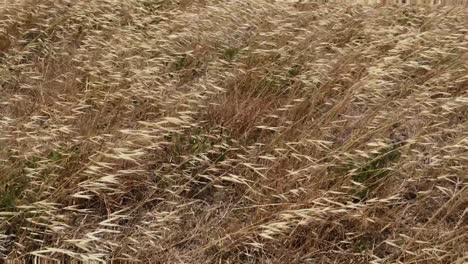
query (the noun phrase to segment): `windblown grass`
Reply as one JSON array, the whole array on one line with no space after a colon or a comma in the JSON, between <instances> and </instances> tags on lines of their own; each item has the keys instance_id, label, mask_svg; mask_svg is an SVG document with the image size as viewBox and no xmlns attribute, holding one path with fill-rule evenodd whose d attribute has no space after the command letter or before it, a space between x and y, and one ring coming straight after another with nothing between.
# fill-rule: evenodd
<instances>
[{"instance_id":1,"label":"windblown grass","mask_svg":"<svg viewBox=\"0 0 468 264\"><path fill-rule=\"evenodd\" d=\"M7 259L39 257L55 259L140 261L144 263L464 263L467 252L468 92L468 11L464 7L325 4L254 0L232 1L185 1L131 0L57 1L27 0L0 3L0 255Z\"/></svg>"}]
</instances>

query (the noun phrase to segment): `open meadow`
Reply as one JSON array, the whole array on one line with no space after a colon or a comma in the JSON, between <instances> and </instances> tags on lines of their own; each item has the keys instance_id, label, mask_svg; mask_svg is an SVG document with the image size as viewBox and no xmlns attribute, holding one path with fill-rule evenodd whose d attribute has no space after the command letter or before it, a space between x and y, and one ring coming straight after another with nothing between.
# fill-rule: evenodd
<instances>
[{"instance_id":1,"label":"open meadow","mask_svg":"<svg viewBox=\"0 0 468 264\"><path fill-rule=\"evenodd\" d=\"M0 2L0 260L48 260L126 263L237 263L258 264L373 263L464 263L468 262L468 9L465 5L409 5L384 4L368 5L299 1L245 0L222 1L218 0L96 0L90 1L40 0L4 1Z\"/></svg>"}]
</instances>

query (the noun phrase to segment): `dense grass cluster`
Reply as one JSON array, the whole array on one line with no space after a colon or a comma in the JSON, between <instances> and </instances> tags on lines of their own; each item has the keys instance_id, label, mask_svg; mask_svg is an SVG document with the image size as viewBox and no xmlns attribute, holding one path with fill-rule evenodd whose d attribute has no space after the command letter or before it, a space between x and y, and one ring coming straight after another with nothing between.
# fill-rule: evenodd
<instances>
[{"instance_id":1,"label":"dense grass cluster","mask_svg":"<svg viewBox=\"0 0 468 264\"><path fill-rule=\"evenodd\" d=\"M37 257L76 260L128 260L152 263L464 263L467 252L468 94L468 10L464 7L327 4L259 0L219 1L108 0L72 1L23 0L0 3L0 256L8 259Z\"/></svg>"}]
</instances>

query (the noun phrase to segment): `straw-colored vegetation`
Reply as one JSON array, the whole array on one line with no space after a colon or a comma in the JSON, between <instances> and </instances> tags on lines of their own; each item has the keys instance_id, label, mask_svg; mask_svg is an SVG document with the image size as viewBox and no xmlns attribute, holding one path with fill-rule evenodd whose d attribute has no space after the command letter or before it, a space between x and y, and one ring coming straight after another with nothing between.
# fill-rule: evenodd
<instances>
[{"instance_id":1,"label":"straw-colored vegetation","mask_svg":"<svg viewBox=\"0 0 468 264\"><path fill-rule=\"evenodd\" d=\"M98 260L136 260L149 263L464 263L467 249L468 97L468 10L462 7L380 6L275 2L266 0L212 1L104 0L82 1L1 1L0 16L0 255L9 259L38 257Z\"/></svg>"}]
</instances>

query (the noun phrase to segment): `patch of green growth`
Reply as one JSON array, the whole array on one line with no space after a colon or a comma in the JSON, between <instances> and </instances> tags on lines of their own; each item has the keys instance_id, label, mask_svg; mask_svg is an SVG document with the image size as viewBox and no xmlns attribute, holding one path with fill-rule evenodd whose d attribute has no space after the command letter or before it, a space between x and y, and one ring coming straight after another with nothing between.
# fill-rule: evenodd
<instances>
[{"instance_id":1,"label":"patch of green growth","mask_svg":"<svg viewBox=\"0 0 468 264\"><path fill-rule=\"evenodd\" d=\"M269 95L270 94L280 95L286 93L289 84L289 80L286 79L281 76L271 74L267 76L262 80L261 85L262 89L257 89L260 91L267 91Z\"/></svg>"},{"instance_id":2,"label":"patch of green growth","mask_svg":"<svg viewBox=\"0 0 468 264\"><path fill-rule=\"evenodd\" d=\"M33 156L21 161L21 167L13 171L10 171L0 183L0 211L10 211L15 209L18 200L22 198L23 193L29 183L29 179L26 175L25 170L30 169L35 169L40 167L39 162L43 159L38 156Z\"/></svg>"},{"instance_id":3,"label":"patch of green growth","mask_svg":"<svg viewBox=\"0 0 468 264\"><path fill-rule=\"evenodd\" d=\"M35 156L28 157L20 162L20 167L13 171L9 171L7 175L4 175L4 179L0 179L0 211L9 211L14 210L17 204L20 199L28 199L24 195L24 191L29 183L29 178L27 175L28 170L32 170L42 168L41 173L37 177L44 177L44 181L47 178L48 174L43 170L47 162L51 163L62 162L62 161L67 162L67 155L62 153L66 153L70 151L58 149L60 150L51 150L45 157ZM77 155L78 151L77 149L71 149L71 155Z\"/></svg>"},{"instance_id":4,"label":"patch of green growth","mask_svg":"<svg viewBox=\"0 0 468 264\"><path fill-rule=\"evenodd\" d=\"M223 149L223 152L213 160L215 162L213 163L221 162L225 160L228 152L228 149Z\"/></svg>"},{"instance_id":5,"label":"patch of green growth","mask_svg":"<svg viewBox=\"0 0 468 264\"><path fill-rule=\"evenodd\" d=\"M292 78L300 74L301 72L301 67L299 64L295 64L288 69L286 73L269 73L262 81L261 85L271 93L280 95L286 93L288 89L292 82Z\"/></svg>"},{"instance_id":6,"label":"patch of green growth","mask_svg":"<svg viewBox=\"0 0 468 264\"><path fill-rule=\"evenodd\" d=\"M202 129L198 128L194 131L194 134L188 137L188 145L191 153L196 154L206 151L209 147L213 145L213 141L212 143L208 138L201 135L201 130Z\"/></svg>"},{"instance_id":7,"label":"patch of green growth","mask_svg":"<svg viewBox=\"0 0 468 264\"><path fill-rule=\"evenodd\" d=\"M300 74L301 70L301 66L297 64L294 64L288 71L287 76L291 78L296 76Z\"/></svg>"},{"instance_id":8,"label":"patch of green growth","mask_svg":"<svg viewBox=\"0 0 468 264\"><path fill-rule=\"evenodd\" d=\"M176 66L174 66L177 71L181 70L186 66L187 62L188 61L187 56L186 54L181 54L183 55L179 55L176 60L175 65Z\"/></svg>"},{"instance_id":9,"label":"patch of green growth","mask_svg":"<svg viewBox=\"0 0 468 264\"><path fill-rule=\"evenodd\" d=\"M390 149L386 148L388 149L384 149L366 163L359 169L357 174L353 176L353 180L360 183L364 183L371 179L379 178L386 175L389 171L387 167L391 163L392 163L398 159L400 155L399 151L392 148Z\"/></svg>"},{"instance_id":10,"label":"patch of green growth","mask_svg":"<svg viewBox=\"0 0 468 264\"><path fill-rule=\"evenodd\" d=\"M165 4L165 0L145 0L141 2L141 3L144 8L145 9L149 11L155 11L161 9L161 7Z\"/></svg>"},{"instance_id":11,"label":"patch of green growth","mask_svg":"<svg viewBox=\"0 0 468 264\"><path fill-rule=\"evenodd\" d=\"M365 186L364 188L359 188L358 190L354 190L353 193L356 202L361 202L366 200L378 181L383 178L387 176L390 171L389 166L397 161L400 157L400 153L396 147L397 146L392 146L383 149L373 156L369 158L369 160L361 166L356 169L353 176L352 175L352 180L361 184Z\"/></svg>"},{"instance_id":12,"label":"patch of green growth","mask_svg":"<svg viewBox=\"0 0 468 264\"><path fill-rule=\"evenodd\" d=\"M40 167L38 162L42 159L38 156L32 156L32 157L23 161L23 166L26 168L30 168L32 169Z\"/></svg>"},{"instance_id":13,"label":"patch of green growth","mask_svg":"<svg viewBox=\"0 0 468 264\"><path fill-rule=\"evenodd\" d=\"M374 243L375 242L368 238L366 238L365 237L356 241L356 242L354 245L354 250L357 252L362 253L372 248L372 246Z\"/></svg>"},{"instance_id":14,"label":"patch of green growth","mask_svg":"<svg viewBox=\"0 0 468 264\"><path fill-rule=\"evenodd\" d=\"M239 53L240 49L236 48L229 48L225 49L223 54L225 59L230 61L234 59L235 56Z\"/></svg>"},{"instance_id":15,"label":"patch of green growth","mask_svg":"<svg viewBox=\"0 0 468 264\"><path fill-rule=\"evenodd\" d=\"M16 206L16 202L17 196L15 192L10 190L9 189L8 185L3 188L6 190L3 190L1 195L0 196L0 211L9 211L14 210L14 209Z\"/></svg>"},{"instance_id":16,"label":"patch of green growth","mask_svg":"<svg viewBox=\"0 0 468 264\"><path fill-rule=\"evenodd\" d=\"M164 136L165 140L172 143L171 151L171 155L175 158L180 157L186 155L198 155L203 153L206 154L209 159L216 163L222 161L226 158L227 149L220 154L207 153L214 148L212 147L216 144L225 143L230 143L230 139L227 135L223 135L219 138L207 136L208 135L204 134L202 128L195 128L195 129L187 131L183 134L175 133L169 133Z\"/></svg>"},{"instance_id":17,"label":"patch of green growth","mask_svg":"<svg viewBox=\"0 0 468 264\"><path fill-rule=\"evenodd\" d=\"M201 136L201 128L197 128L188 135L184 134L172 133L166 136L166 139L174 143L175 151L178 154L182 154L182 152L187 152L191 154L196 154L201 152L205 150L208 146L209 142L207 138Z\"/></svg>"},{"instance_id":18,"label":"patch of green growth","mask_svg":"<svg viewBox=\"0 0 468 264\"><path fill-rule=\"evenodd\" d=\"M53 161L53 162L61 160L63 157L61 153L57 151L51 151L48 156L47 158L51 161Z\"/></svg>"},{"instance_id":19,"label":"patch of green growth","mask_svg":"<svg viewBox=\"0 0 468 264\"><path fill-rule=\"evenodd\" d=\"M28 181L27 177L21 172L18 172L9 177L9 182L2 184L4 186L0 186L0 211L14 211L16 207L18 199L20 199L23 192L26 188Z\"/></svg>"}]
</instances>

